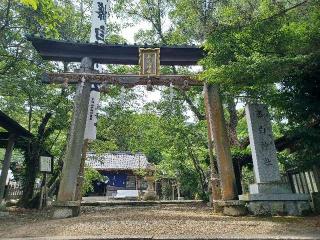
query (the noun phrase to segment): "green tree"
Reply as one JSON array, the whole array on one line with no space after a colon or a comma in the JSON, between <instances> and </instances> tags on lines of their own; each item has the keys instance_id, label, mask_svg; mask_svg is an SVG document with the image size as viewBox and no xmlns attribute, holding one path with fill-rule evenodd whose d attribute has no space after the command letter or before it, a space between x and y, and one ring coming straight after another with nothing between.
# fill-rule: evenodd
<instances>
[{"instance_id":1,"label":"green tree","mask_svg":"<svg viewBox=\"0 0 320 240\"><path fill-rule=\"evenodd\" d=\"M84 179L82 189L82 195L84 195L90 192L94 191L93 182L96 181L104 182L105 181L107 177L102 175L96 170L92 168L86 167L84 173Z\"/></svg>"},{"instance_id":2,"label":"green tree","mask_svg":"<svg viewBox=\"0 0 320 240\"><path fill-rule=\"evenodd\" d=\"M201 77L211 82L220 84L225 92L238 96L245 102L256 101L263 102L272 107L274 128L279 130L276 144L279 151L284 151L280 159L289 167L298 165L308 167L313 164L319 164L316 160L319 156L319 148L314 144L319 138L319 82L318 73L319 54L318 50L319 44L319 1L281 1L276 3L272 1L230 1L226 5L217 7L216 11L219 21L213 32L208 36L205 47L209 53L207 58L202 62L206 69Z\"/></svg>"},{"instance_id":3,"label":"green tree","mask_svg":"<svg viewBox=\"0 0 320 240\"><path fill-rule=\"evenodd\" d=\"M70 11L76 12L74 8L69 8L65 5L60 5L59 1L45 0L36 1L37 6L28 4L33 1L24 1L22 5L18 1L6 0L0 3L1 14L0 15L0 52L1 56L0 61L0 100L0 108L12 117L34 134L34 138L26 143L24 168L22 176L24 189L23 190L23 196L20 202L25 207L29 207L34 206L32 200L35 179L38 175L38 166L39 158L45 149L52 152L54 156L60 158L65 143L68 124L71 114L72 101L67 97L71 92L67 89L60 90L53 86L46 86L41 83L41 76L44 71L56 71L59 67L50 63L43 61L25 37L28 34L37 33L49 38L57 38L62 35L62 25L74 15Z\"/></svg>"}]
</instances>

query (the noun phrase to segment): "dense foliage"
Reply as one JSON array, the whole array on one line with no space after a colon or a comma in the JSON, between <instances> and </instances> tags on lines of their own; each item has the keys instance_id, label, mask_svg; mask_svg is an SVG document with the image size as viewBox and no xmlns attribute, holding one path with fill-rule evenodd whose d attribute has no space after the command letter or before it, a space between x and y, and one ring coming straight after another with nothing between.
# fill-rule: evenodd
<instances>
[{"instance_id":1,"label":"dense foliage","mask_svg":"<svg viewBox=\"0 0 320 240\"><path fill-rule=\"evenodd\" d=\"M254 101L264 102L273 108L274 122L279 130L279 135L286 136L286 146L280 150L288 149L281 158L286 165L292 167L298 164L307 167L318 164L320 150L317 143L320 137L319 127L320 113L319 49L320 21L319 1L258 1L253 2L239 1L234 4L222 4L217 11L219 22L214 31L209 36L205 45L210 54L203 62L207 69L202 76L211 82L220 83L230 94L241 97L243 102Z\"/></svg>"}]
</instances>

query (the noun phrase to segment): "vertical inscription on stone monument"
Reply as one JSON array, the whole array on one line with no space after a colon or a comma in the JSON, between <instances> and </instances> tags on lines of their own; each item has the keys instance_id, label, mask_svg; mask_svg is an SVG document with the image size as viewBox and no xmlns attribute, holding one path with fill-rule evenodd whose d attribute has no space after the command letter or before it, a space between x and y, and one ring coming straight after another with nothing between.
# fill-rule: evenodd
<instances>
[{"instance_id":1,"label":"vertical inscription on stone monument","mask_svg":"<svg viewBox=\"0 0 320 240\"><path fill-rule=\"evenodd\" d=\"M260 104L248 104L246 107L246 115L249 133L250 145L252 153L255 175L257 183L264 183L278 181L280 180L280 176L278 163L276 154L276 150L273 137L270 116L266 105Z\"/></svg>"}]
</instances>

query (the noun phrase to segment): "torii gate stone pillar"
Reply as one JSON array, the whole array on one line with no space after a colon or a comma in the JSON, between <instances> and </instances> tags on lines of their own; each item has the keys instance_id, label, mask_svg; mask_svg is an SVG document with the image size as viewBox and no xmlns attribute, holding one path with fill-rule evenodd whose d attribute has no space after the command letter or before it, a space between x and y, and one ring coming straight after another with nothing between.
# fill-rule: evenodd
<instances>
[{"instance_id":1,"label":"torii gate stone pillar","mask_svg":"<svg viewBox=\"0 0 320 240\"><path fill-rule=\"evenodd\" d=\"M208 126L212 132L211 133L214 139L214 144L217 157L217 161L220 175L220 180L222 189L222 200L233 200L237 199L237 194L235 178L229 142L226 129L224 116L222 104L218 90L218 86L214 85L207 85L205 90L208 103L209 121L210 125Z\"/></svg>"},{"instance_id":2,"label":"torii gate stone pillar","mask_svg":"<svg viewBox=\"0 0 320 240\"><path fill-rule=\"evenodd\" d=\"M221 201L220 198L220 193L215 193L213 201L212 201L215 211L221 211L218 209L221 209L225 215L230 215L237 216L246 214L246 209L243 202L236 200L238 199L235 176L231 154L229 141L227 133L223 109L222 103L219 92L219 85L204 84L205 92L206 109L208 121L208 125L209 145L212 136L214 141L215 151L217 158L217 162L221 187ZM217 177L217 173L212 169L214 175ZM216 180L215 183L215 188L217 188Z\"/></svg>"},{"instance_id":3,"label":"torii gate stone pillar","mask_svg":"<svg viewBox=\"0 0 320 240\"><path fill-rule=\"evenodd\" d=\"M76 93L74 99L74 109L71 126L69 133L69 137L65 154L61 180L58 194L57 201L54 205L55 209L53 216L55 218L64 218L78 216L80 211L80 200L76 201L76 189L78 176L82 154L82 149L84 141L84 134L86 123L88 108L88 104L90 96L91 83L83 80L77 84ZM91 72L93 69L93 60L87 57L84 57L81 62L80 72Z\"/></svg>"}]
</instances>

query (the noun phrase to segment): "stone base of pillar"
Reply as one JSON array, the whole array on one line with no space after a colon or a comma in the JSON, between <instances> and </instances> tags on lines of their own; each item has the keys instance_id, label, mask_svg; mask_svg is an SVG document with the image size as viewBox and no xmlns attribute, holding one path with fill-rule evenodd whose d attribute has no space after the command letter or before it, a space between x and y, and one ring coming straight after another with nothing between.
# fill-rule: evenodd
<instances>
[{"instance_id":1,"label":"stone base of pillar","mask_svg":"<svg viewBox=\"0 0 320 240\"><path fill-rule=\"evenodd\" d=\"M304 216L309 214L312 212L311 209L310 203L307 201L252 201L254 202L249 202L248 207L250 213L254 215L261 216L277 216L275 215L282 216Z\"/></svg>"},{"instance_id":2,"label":"stone base of pillar","mask_svg":"<svg viewBox=\"0 0 320 240\"><path fill-rule=\"evenodd\" d=\"M157 196L155 191L147 191L143 196L143 200L146 201L153 201L157 200Z\"/></svg>"},{"instance_id":3,"label":"stone base of pillar","mask_svg":"<svg viewBox=\"0 0 320 240\"><path fill-rule=\"evenodd\" d=\"M276 215L287 215L298 216L305 215L311 212L310 197L308 194L297 194L293 193L289 185L279 182L270 182L266 183L257 183L249 185L250 194L239 195L239 199L243 201L247 202L248 208L250 213L254 215L265 215L269 216Z\"/></svg>"},{"instance_id":4,"label":"stone base of pillar","mask_svg":"<svg viewBox=\"0 0 320 240\"><path fill-rule=\"evenodd\" d=\"M68 201L66 202L55 202L53 205L54 209L52 218L53 217L55 219L70 218L79 216L80 212L80 201Z\"/></svg>"},{"instance_id":5,"label":"stone base of pillar","mask_svg":"<svg viewBox=\"0 0 320 240\"><path fill-rule=\"evenodd\" d=\"M312 195L312 200L314 212L317 214L320 214L320 192L313 192Z\"/></svg>"},{"instance_id":6,"label":"stone base of pillar","mask_svg":"<svg viewBox=\"0 0 320 240\"><path fill-rule=\"evenodd\" d=\"M223 213L223 207L218 204L214 202L211 202L209 207L212 207L213 208L213 212L216 213Z\"/></svg>"},{"instance_id":7,"label":"stone base of pillar","mask_svg":"<svg viewBox=\"0 0 320 240\"><path fill-rule=\"evenodd\" d=\"M247 202L249 212L254 215L260 215L267 216L278 215L285 216L283 215L299 216L306 215L312 212L310 202L310 196L306 194L301 194L285 193L275 194L262 193L258 194L254 194L240 195L239 198L240 199Z\"/></svg>"},{"instance_id":8,"label":"stone base of pillar","mask_svg":"<svg viewBox=\"0 0 320 240\"><path fill-rule=\"evenodd\" d=\"M0 218L4 217L8 217L9 216L9 212L7 211L0 211Z\"/></svg>"},{"instance_id":9,"label":"stone base of pillar","mask_svg":"<svg viewBox=\"0 0 320 240\"><path fill-rule=\"evenodd\" d=\"M288 193L292 193L292 191L290 185L286 183L278 182L272 182L268 183L258 183L250 184L249 186L249 190L250 194L269 193L276 194L281 193L279 194Z\"/></svg>"},{"instance_id":10,"label":"stone base of pillar","mask_svg":"<svg viewBox=\"0 0 320 240\"><path fill-rule=\"evenodd\" d=\"M0 204L0 218L9 216L9 212L7 210L5 205L4 204Z\"/></svg>"},{"instance_id":11,"label":"stone base of pillar","mask_svg":"<svg viewBox=\"0 0 320 240\"><path fill-rule=\"evenodd\" d=\"M5 217L9 216L9 212L7 211L5 203L3 202L4 203L0 203L0 219L1 217Z\"/></svg>"},{"instance_id":12,"label":"stone base of pillar","mask_svg":"<svg viewBox=\"0 0 320 240\"><path fill-rule=\"evenodd\" d=\"M224 215L231 216L242 216L247 215L248 212L245 202L237 200L217 200L213 201L213 206L215 213L223 213Z\"/></svg>"}]
</instances>

